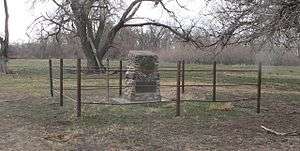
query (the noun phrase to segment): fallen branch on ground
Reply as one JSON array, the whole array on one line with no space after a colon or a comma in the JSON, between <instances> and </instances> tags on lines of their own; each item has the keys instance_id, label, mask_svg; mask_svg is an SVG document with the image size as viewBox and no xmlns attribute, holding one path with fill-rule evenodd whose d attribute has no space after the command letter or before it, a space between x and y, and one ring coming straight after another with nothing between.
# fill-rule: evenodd
<instances>
[{"instance_id":1,"label":"fallen branch on ground","mask_svg":"<svg viewBox=\"0 0 300 151\"><path fill-rule=\"evenodd\" d=\"M296 132L298 131L296 131L286 133L278 132L271 129L264 127L266 126L261 126L261 128L262 128L268 132L269 133L281 136L296 136L300 134Z\"/></svg>"},{"instance_id":2,"label":"fallen branch on ground","mask_svg":"<svg viewBox=\"0 0 300 151\"><path fill-rule=\"evenodd\" d=\"M299 114L299 112L295 111L293 111L288 113L285 115L295 114Z\"/></svg>"}]
</instances>

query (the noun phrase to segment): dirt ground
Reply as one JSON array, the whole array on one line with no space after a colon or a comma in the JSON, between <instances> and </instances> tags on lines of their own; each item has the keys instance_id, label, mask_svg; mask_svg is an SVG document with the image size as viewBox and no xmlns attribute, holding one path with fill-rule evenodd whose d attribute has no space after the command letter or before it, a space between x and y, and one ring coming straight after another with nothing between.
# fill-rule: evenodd
<instances>
[{"instance_id":1,"label":"dirt ground","mask_svg":"<svg viewBox=\"0 0 300 151\"><path fill-rule=\"evenodd\" d=\"M75 118L70 104L65 104L71 107L61 107L57 104L57 100L43 97L37 97L19 93L5 92L2 90L0 94L1 100L7 99L0 102L1 119L0 128L0 150L296 150L300 149L300 136L279 136L268 133L260 127L262 125L280 132L300 131L300 104L294 101L285 101L283 97L277 99L272 97L263 100L262 113L257 115L254 108L242 108L236 115L228 112L203 111L199 111L195 105L185 104L183 116L179 117L174 117L173 105L166 105L162 107L156 106L143 106L135 111L134 108L112 107L100 107L102 111L90 113L85 107L86 114L80 119ZM101 114L105 111L110 111L110 113ZM133 109L133 113L126 113ZM168 110L169 113L160 110Z\"/></svg>"}]
</instances>

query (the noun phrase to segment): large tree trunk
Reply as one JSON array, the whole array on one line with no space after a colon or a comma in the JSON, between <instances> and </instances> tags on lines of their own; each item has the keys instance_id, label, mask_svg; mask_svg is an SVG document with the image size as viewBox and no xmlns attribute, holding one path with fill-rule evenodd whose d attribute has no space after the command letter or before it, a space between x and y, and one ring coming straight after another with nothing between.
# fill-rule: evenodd
<instances>
[{"instance_id":1,"label":"large tree trunk","mask_svg":"<svg viewBox=\"0 0 300 151\"><path fill-rule=\"evenodd\" d=\"M87 68L92 71L100 71L101 67L102 64L99 65L96 54L94 54L92 44L91 46L92 42L88 40L92 37L87 37L93 35L88 35L87 26L88 21L89 23L88 16L85 11L84 6L80 2L76 0L72 0L71 7L72 10L76 19L75 24L77 29L77 33L80 38L81 45L83 50L83 52L87 60Z\"/></svg>"},{"instance_id":2,"label":"large tree trunk","mask_svg":"<svg viewBox=\"0 0 300 151\"><path fill-rule=\"evenodd\" d=\"M92 48L91 49L90 44L85 44L87 43L83 44L82 42L82 46L83 52L87 60L87 68L90 70L99 70L100 68L98 64L97 59L94 54L93 55Z\"/></svg>"},{"instance_id":3,"label":"large tree trunk","mask_svg":"<svg viewBox=\"0 0 300 151\"><path fill-rule=\"evenodd\" d=\"M0 74L6 74L10 71L8 71L7 60L6 59L2 59L1 57L0 62Z\"/></svg>"},{"instance_id":4,"label":"large tree trunk","mask_svg":"<svg viewBox=\"0 0 300 151\"><path fill-rule=\"evenodd\" d=\"M97 51L97 55L98 59L102 61L104 57L108 51L109 49L112 45L115 37L117 33L121 28L122 27L122 23L119 23L119 24L112 28L109 32L107 36L103 45L99 47Z\"/></svg>"},{"instance_id":5,"label":"large tree trunk","mask_svg":"<svg viewBox=\"0 0 300 151\"><path fill-rule=\"evenodd\" d=\"M8 68L7 64L8 60L7 51L8 45L6 44L7 42L0 37L0 47L1 45L0 50L0 74L4 74L2 73L7 74L8 72Z\"/></svg>"},{"instance_id":6,"label":"large tree trunk","mask_svg":"<svg viewBox=\"0 0 300 151\"><path fill-rule=\"evenodd\" d=\"M8 11L7 0L4 0L5 19L5 36L3 40L0 36L0 46L1 44L0 51L0 73L6 73L4 74L8 73L8 68L7 64L8 60L8 55L9 41L9 37L8 22L9 16Z\"/></svg>"}]
</instances>

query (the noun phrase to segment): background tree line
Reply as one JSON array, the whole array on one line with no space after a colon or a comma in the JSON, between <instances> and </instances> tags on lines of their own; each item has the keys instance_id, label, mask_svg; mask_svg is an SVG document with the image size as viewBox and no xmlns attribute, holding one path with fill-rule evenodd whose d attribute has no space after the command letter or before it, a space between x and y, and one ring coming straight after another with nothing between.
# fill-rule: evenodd
<instances>
[{"instance_id":1,"label":"background tree line","mask_svg":"<svg viewBox=\"0 0 300 151\"><path fill-rule=\"evenodd\" d=\"M300 65L298 49L288 50L284 47L266 45L259 49L262 50L257 50L258 45L242 45L244 44L230 46L226 47L223 51L216 56L213 48L205 48L211 50L203 50L196 48L192 45L184 42L166 29L154 26L150 26L147 28L136 28L124 29L119 32L115 39L114 44L107 56L112 59L125 59L129 50L150 50L159 54L161 61L172 62L183 59L190 63L210 64L215 60L220 63L225 64L254 64L259 61L260 61L268 65ZM79 40L72 35L61 35L59 42L54 37L45 39L46 38L41 38L34 42L21 44L12 44L9 54L11 58L39 58L43 59L52 58L72 58L85 57L81 49Z\"/></svg>"},{"instance_id":2,"label":"background tree line","mask_svg":"<svg viewBox=\"0 0 300 151\"><path fill-rule=\"evenodd\" d=\"M33 42L21 45L21 47L33 47L29 52L33 52L31 56L36 56L37 58L54 57L86 57L88 64L88 68L99 69L103 67L102 61L104 57L124 57L128 50L137 49L143 50L150 49L159 52L164 60L173 60L167 57L176 58L187 58L192 62L204 63L209 61L216 60L222 63L253 63L260 58L260 60L269 60L270 64L278 65L285 64L297 64L300 57L300 46L299 42L300 38L300 0L205 0L212 11L206 14L199 14L197 20L206 20L206 24L202 22L192 21L188 23L180 19L177 13L178 9L187 9L180 0L131 0L133 1L113 0L50 0L56 7L54 11L45 14L36 19L31 28L34 34L38 36L38 40ZM144 4L153 5L153 8L159 8L169 18L164 21L160 21L146 17L140 17L140 10ZM5 37L1 41L1 54L2 60L7 60L8 44L8 26L5 26ZM8 21L8 16L7 5L5 5L6 18L5 25ZM33 3L40 2L46 2L43 0L33 0ZM16 49L10 53L16 53ZM23 53L17 52L18 55ZM173 4L171 8L169 4Z\"/></svg>"}]
</instances>

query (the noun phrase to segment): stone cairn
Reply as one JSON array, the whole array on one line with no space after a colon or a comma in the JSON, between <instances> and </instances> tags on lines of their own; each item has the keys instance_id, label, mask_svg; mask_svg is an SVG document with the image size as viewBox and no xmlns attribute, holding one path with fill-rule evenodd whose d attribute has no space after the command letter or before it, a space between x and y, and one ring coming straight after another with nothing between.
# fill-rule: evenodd
<instances>
[{"instance_id":1,"label":"stone cairn","mask_svg":"<svg viewBox=\"0 0 300 151\"><path fill-rule=\"evenodd\" d=\"M126 86L124 90L124 95L123 93L124 98L129 100L132 101L161 101L160 88L160 76L158 70L158 56L155 54L149 51L130 51L128 57L128 64L127 68L128 70L125 75L125 80Z\"/></svg>"}]
</instances>

